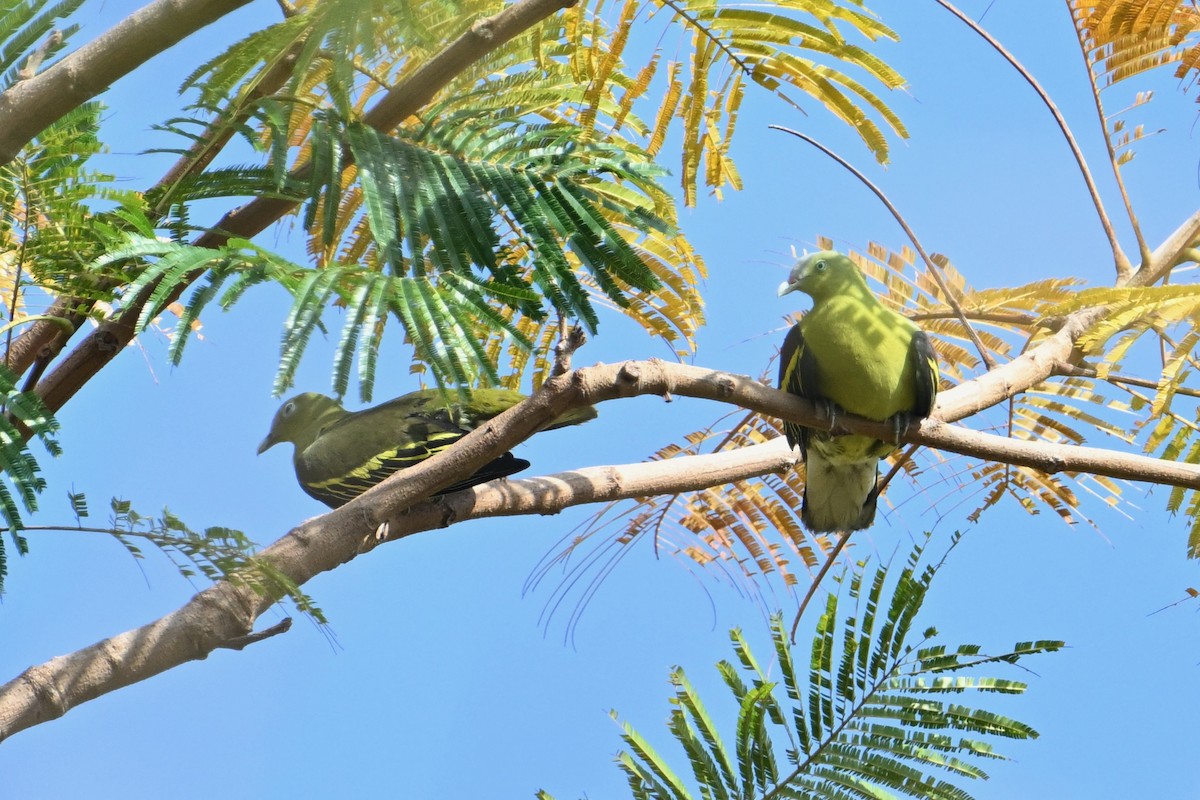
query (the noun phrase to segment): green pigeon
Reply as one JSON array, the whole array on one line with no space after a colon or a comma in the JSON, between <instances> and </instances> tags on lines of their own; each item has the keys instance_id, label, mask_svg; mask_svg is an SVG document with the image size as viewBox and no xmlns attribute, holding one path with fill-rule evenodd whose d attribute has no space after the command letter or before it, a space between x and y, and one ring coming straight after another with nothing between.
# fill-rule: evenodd
<instances>
[{"instance_id":1,"label":"green pigeon","mask_svg":"<svg viewBox=\"0 0 1200 800\"><path fill-rule=\"evenodd\" d=\"M862 273L849 257L834 251L822 251L801 258L778 291L779 297L797 290L812 296L812 307L787 334L780 355L780 388L822 406L832 418L838 408L855 415L879 421L893 420L899 432L914 419L928 416L933 407L939 381L937 359L927 335L910 320L883 305L868 286ZM860 435L833 436L821 430L786 422L783 429L791 447L799 443L807 474L800 519L813 532L853 531L869 527L876 516L878 463L895 449L895 444Z\"/></svg>"},{"instance_id":2,"label":"green pigeon","mask_svg":"<svg viewBox=\"0 0 1200 800\"><path fill-rule=\"evenodd\" d=\"M317 393L302 393L286 401L275 415L269 433L258 448L259 455L280 442L293 442L295 474L303 491L334 509L344 504L393 473L416 464L449 447L471 431L526 398L519 392L502 389L476 389L468 400L449 402L438 390L428 389L410 393L357 413L345 410L336 399ZM441 495L514 474L530 466L529 462L506 453L485 465L472 475L440 490ZM591 406L570 410L546 426L545 430L583 423L598 416Z\"/></svg>"}]
</instances>

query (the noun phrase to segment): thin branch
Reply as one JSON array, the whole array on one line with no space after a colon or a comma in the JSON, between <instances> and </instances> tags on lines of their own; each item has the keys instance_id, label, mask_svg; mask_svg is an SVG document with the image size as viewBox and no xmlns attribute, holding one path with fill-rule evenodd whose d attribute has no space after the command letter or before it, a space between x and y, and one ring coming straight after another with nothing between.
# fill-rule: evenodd
<instances>
[{"instance_id":1,"label":"thin branch","mask_svg":"<svg viewBox=\"0 0 1200 800\"><path fill-rule=\"evenodd\" d=\"M1053 117L1069 146L1084 180L1111 248L1119 283L1124 284L1133 273L1133 267L1120 245L1111 221L1104 207L1100 194L1082 151L1065 119L1048 94L1028 70L1001 44L977 23L946 0L934 0L982 38L1014 68L1034 90Z\"/></svg>"},{"instance_id":2,"label":"thin branch","mask_svg":"<svg viewBox=\"0 0 1200 800\"><path fill-rule=\"evenodd\" d=\"M27 247L30 234L30 218L28 203L28 166L23 163L19 165L21 176L21 190L25 195L26 203L24 211L21 216L20 244L15 257L15 263L16 267L11 289L12 293L8 317L9 323L5 332L6 343L5 348L5 368L12 370L8 357L11 347L21 292L21 283L23 276L23 270L27 255Z\"/></svg>"},{"instance_id":3,"label":"thin branch","mask_svg":"<svg viewBox=\"0 0 1200 800\"><path fill-rule=\"evenodd\" d=\"M897 209L877 185L868 179L865 175L846 160L807 135L786 127L770 124L769 128L787 133L799 138L820 150L850 172L872 191L887 208L907 235L920 255L944 296L946 301L963 325L987 369L993 369L995 362L967 318L961 306L943 277L940 269L932 260L922 246L915 233Z\"/></svg>"},{"instance_id":4,"label":"thin branch","mask_svg":"<svg viewBox=\"0 0 1200 800\"><path fill-rule=\"evenodd\" d=\"M848 541L852 532L847 531L842 534L834 548L829 552L823 565L817 574L801 602L796 613L790 635L790 642L795 645L795 635L802 617L812 597L841 551ZM918 449L920 445L910 445L894 462L888 472L878 484L875 491L877 498Z\"/></svg>"},{"instance_id":5,"label":"thin branch","mask_svg":"<svg viewBox=\"0 0 1200 800\"><path fill-rule=\"evenodd\" d=\"M1047 318L1035 315L1017 312L982 312L966 311L964 313L967 319L978 322L989 323L998 325L1031 327L1044 326ZM958 315L950 311L926 311L904 314L911 320L915 322L930 320L957 319Z\"/></svg>"},{"instance_id":6,"label":"thin branch","mask_svg":"<svg viewBox=\"0 0 1200 800\"><path fill-rule=\"evenodd\" d=\"M1111 383L1154 389L1159 389L1159 382L1143 378L1121 374L1110 374L1102 380ZM1081 377L1091 379L1099 379L1097 369L1073 364L1063 364L1059 370L1059 374L1071 377ZM1196 398L1200 398L1200 390L1192 389L1181 385L1174 388L1174 394Z\"/></svg>"},{"instance_id":7,"label":"thin branch","mask_svg":"<svg viewBox=\"0 0 1200 800\"><path fill-rule=\"evenodd\" d=\"M841 533L838 542L830 552L818 573L813 579L810 586L798 607L790 633L790 642L795 645L795 639L799 624L806 609L821 583L842 550L848 542L852 532L846 531Z\"/></svg>"},{"instance_id":8,"label":"thin branch","mask_svg":"<svg viewBox=\"0 0 1200 800\"><path fill-rule=\"evenodd\" d=\"M1108 118L1105 114L1099 88L1094 71L1086 49L1082 30L1077 23L1075 28L1097 115L1102 127L1102 135L1115 180L1138 245L1142 266L1148 263L1152 255L1142 232L1131 202L1107 125ZM1118 262L1117 284L1122 285L1132 276L1130 271L1122 273ZM1067 0L1066 4L1069 14L1072 10L1071 1Z\"/></svg>"}]
</instances>

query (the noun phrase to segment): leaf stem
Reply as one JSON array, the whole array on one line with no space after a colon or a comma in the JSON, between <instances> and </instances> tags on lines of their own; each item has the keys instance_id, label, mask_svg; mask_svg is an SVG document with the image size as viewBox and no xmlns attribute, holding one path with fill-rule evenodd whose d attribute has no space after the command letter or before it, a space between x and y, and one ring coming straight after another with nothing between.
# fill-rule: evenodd
<instances>
[{"instance_id":1,"label":"leaf stem","mask_svg":"<svg viewBox=\"0 0 1200 800\"><path fill-rule=\"evenodd\" d=\"M1142 232L1125 185L1107 124L1108 118L1105 114L1095 73L1085 47L1084 30L1077 21L1075 27L1080 46L1080 52L1083 59L1098 119L1102 127L1102 135L1118 189L1137 242L1141 261L1143 266L1150 263L1152 255ZM1117 283L1124 285L1132 275L1132 269L1123 270L1119 259L1117 265ZM1071 1L1067 0L1067 9L1071 12Z\"/></svg>"},{"instance_id":2,"label":"leaf stem","mask_svg":"<svg viewBox=\"0 0 1200 800\"><path fill-rule=\"evenodd\" d=\"M813 580L798 608L790 634L790 641L794 646L796 632L803 614L812 598L839 554L849 540L851 532L845 530L841 535L837 543L829 553L824 564Z\"/></svg>"},{"instance_id":3,"label":"leaf stem","mask_svg":"<svg viewBox=\"0 0 1200 800\"><path fill-rule=\"evenodd\" d=\"M1112 251L1119 282L1124 282L1132 273L1132 264L1120 246L1111 221L1105 209L1097 187L1085 158L1070 128L1056 105L1035 78L1012 54L983 28L947 0L934 0L982 38L1014 68L1034 90L1052 115L1070 148L1085 182Z\"/></svg>"},{"instance_id":4,"label":"leaf stem","mask_svg":"<svg viewBox=\"0 0 1200 800\"><path fill-rule=\"evenodd\" d=\"M907 235L922 258L949 305L963 325L987 369L992 369L996 364L967 318L961 306L943 277L939 268L924 249L912 228L881 189L850 163L834 152L805 134L780 125L770 125L769 128L790 134L805 141L820 150L850 172L872 191L887 208Z\"/></svg>"},{"instance_id":5,"label":"leaf stem","mask_svg":"<svg viewBox=\"0 0 1200 800\"><path fill-rule=\"evenodd\" d=\"M788 775L776 784L774 788L763 795L762 800L770 800L786 789L791 781L803 774L828 746L835 742L847 725L856 719L858 714L867 704L906 664L906 660L909 654L917 651L930 640L927 636L913 648L906 649L903 657L897 659L892 665L861 697L834 730L830 732L811 754Z\"/></svg>"}]
</instances>

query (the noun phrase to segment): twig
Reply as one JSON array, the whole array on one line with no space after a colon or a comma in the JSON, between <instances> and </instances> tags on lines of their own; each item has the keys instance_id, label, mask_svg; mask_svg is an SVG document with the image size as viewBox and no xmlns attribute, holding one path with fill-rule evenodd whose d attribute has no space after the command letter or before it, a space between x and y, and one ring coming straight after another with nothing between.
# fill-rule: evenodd
<instances>
[{"instance_id":1,"label":"twig","mask_svg":"<svg viewBox=\"0 0 1200 800\"><path fill-rule=\"evenodd\" d=\"M791 643L795 645L795 636L802 616L820 584L849 539L851 532L843 532L838 542L828 555L825 562L814 579L799 606L791 629L790 638ZM877 495L882 493L889 483L920 446L914 444L907 448L905 452L895 461L889 471L878 485L876 491Z\"/></svg>"},{"instance_id":2,"label":"twig","mask_svg":"<svg viewBox=\"0 0 1200 800\"><path fill-rule=\"evenodd\" d=\"M6 327L5 335L6 339L5 352L5 367L11 369L8 355L11 351L12 339L20 297L21 284L28 240L30 235L28 205L22 217L20 234L21 239L18 251L15 258L16 266L11 289L12 293L9 308L9 323ZM22 186L27 192L28 174L27 163L19 164Z\"/></svg>"},{"instance_id":3,"label":"twig","mask_svg":"<svg viewBox=\"0 0 1200 800\"><path fill-rule=\"evenodd\" d=\"M216 645L216 649L244 650L247 646L289 631L292 626L292 617L286 617L278 623L261 631L237 637Z\"/></svg>"},{"instance_id":4,"label":"twig","mask_svg":"<svg viewBox=\"0 0 1200 800\"><path fill-rule=\"evenodd\" d=\"M1064 117L1046 92L1028 70L1002 45L977 23L946 0L934 0L969 27L1010 63L1034 90L1052 115L1069 146L1080 170L1112 250L1119 281L1123 283L1132 273L1132 265L1119 244L1112 224L1084 156Z\"/></svg>"},{"instance_id":5,"label":"twig","mask_svg":"<svg viewBox=\"0 0 1200 800\"><path fill-rule=\"evenodd\" d=\"M790 642L795 645L795 635L804 612L823 579L850 538L851 531L842 532L836 545L830 552L820 570L813 580L805 596L798 607L790 634Z\"/></svg>"},{"instance_id":6,"label":"twig","mask_svg":"<svg viewBox=\"0 0 1200 800\"><path fill-rule=\"evenodd\" d=\"M1046 327L1046 318L1031 314L1016 312L969 312L965 315L970 319L979 322L1000 325L1011 325L1029 327L1033 326ZM938 320L952 318L955 314L937 310L910 313L904 314L911 320L915 322L930 320Z\"/></svg>"},{"instance_id":7,"label":"twig","mask_svg":"<svg viewBox=\"0 0 1200 800\"><path fill-rule=\"evenodd\" d=\"M564 316L560 315L558 320L559 340L554 349L554 362L550 375L552 379L568 372L571 368L573 354L587 342L587 334L582 328L569 326Z\"/></svg>"},{"instance_id":8,"label":"twig","mask_svg":"<svg viewBox=\"0 0 1200 800\"><path fill-rule=\"evenodd\" d=\"M1196 589L1185 589L1187 596L1147 614L1147 617L1156 615L1161 612L1180 605L1186 602L1195 600L1200 593L1196 593Z\"/></svg>"},{"instance_id":9,"label":"twig","mask_svg":"<svg viewBox=\"0 0 1200 800\"><path fill-rule=\"evenodd\" d=\"M964 312L941 273L940 269L926 252L911 227L881 189L850 163L834 152L805 134L780 125L770 125L769 128L790 134L805 141L820 150L850 172L874 193L893 215L920 255L945 297L946 302L955 313L964 326L970 338L977 349L985 366L989 370L995 367L995 363L967 318Z\"/></svg>"},{"instance_id":10,"label":"twig","mask_svg":"<svg viewBox=\"0 0 1200 800\"><path fill-rule=\"evenodd\" d=\"M46 39L26 60L24 64L19 70L16 77L17 82L33 78L37 73L52 49L63 43L63 34L61 29L54 29Z\"/></svg>"}]
</instances>

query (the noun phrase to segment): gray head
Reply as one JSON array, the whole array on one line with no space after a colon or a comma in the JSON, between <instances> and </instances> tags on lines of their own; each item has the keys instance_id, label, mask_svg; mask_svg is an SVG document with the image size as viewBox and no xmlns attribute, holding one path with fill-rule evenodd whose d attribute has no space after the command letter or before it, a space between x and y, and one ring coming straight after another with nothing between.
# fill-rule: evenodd
<instances>
[{"instance_id":1,"label":"gray head","mask_svg":"<svg viewBox=\"0 0 1200 800\"><path fill-rule=\"evenodd\" d=\"M317 393L307 392L292 397L283 404L273 418L270 429L266 437L259 446L257 451L260 455L272 446L284 442L294 442L298 449L302 449L313 441L324 427L325 418L335 419L346 413L336 399Z\"/></svg>"}]
</instances>

